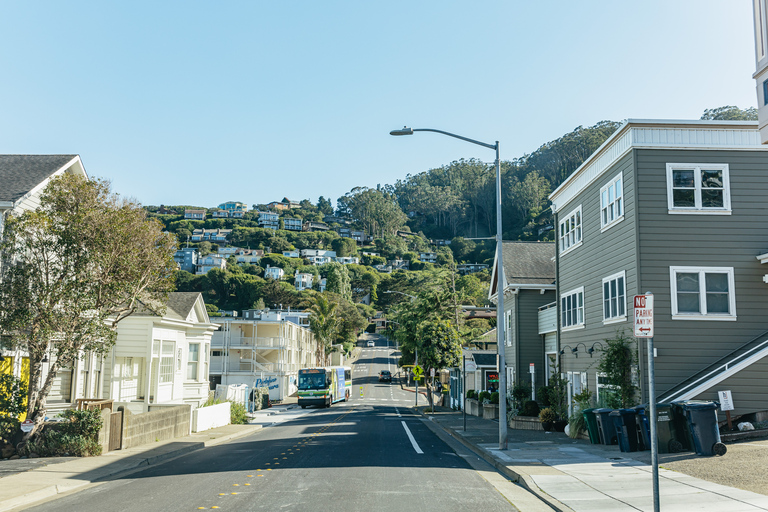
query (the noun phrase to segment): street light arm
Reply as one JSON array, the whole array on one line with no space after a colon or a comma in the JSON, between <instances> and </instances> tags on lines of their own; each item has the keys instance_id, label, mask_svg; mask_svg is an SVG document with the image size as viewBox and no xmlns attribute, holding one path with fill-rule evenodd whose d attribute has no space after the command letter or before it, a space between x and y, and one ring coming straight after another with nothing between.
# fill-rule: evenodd
<instances>
[{"instance_id":1,"label":"street light arm","mask_svg":"<svg viewBox=\"0 0 768 512\"><path fill-rule=\"evenodd\" d=\"M404 129L390 131L390 135L396 136L405 135L412 135L413 132L422 131L439 133L478 145L491 149L496 150L498 149L498 142L495 144L490 144L479 141L441 130L433 129L413 129L406 127L402 128Z\"/></svg>"}]
</instances>

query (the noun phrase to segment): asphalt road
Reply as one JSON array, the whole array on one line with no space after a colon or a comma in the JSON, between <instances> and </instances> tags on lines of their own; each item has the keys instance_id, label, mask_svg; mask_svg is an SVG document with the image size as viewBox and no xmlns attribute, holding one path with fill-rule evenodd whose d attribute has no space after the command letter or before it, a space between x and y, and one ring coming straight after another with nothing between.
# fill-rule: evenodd
<instances>
[{"instance_id":1,"label":"asphalt road","mask_svg":"<svg viewBox=\"0 0 768 512\"><path fill-rule=\"evenodd\" d=\"M414 394L402 390L397 383L378 383L378 372L386 368L395 373L397 354L384 338L377 338L377 347L365 348L353 368L353 395L350 402L335 404L330 409L314 408L293 411L295 418L236 441L202 450L116 480L93 485L86 490L34 507L41 511L97 511L196 510L217 508L221 510L322 510L345 511L376 510L460 510L507 511L516 509L506 498L505 487L516 487L512 483L489 475L470 454L455 451L430 430L423 420L408 409L414 403Z\"/></svg>"}]
</instances>

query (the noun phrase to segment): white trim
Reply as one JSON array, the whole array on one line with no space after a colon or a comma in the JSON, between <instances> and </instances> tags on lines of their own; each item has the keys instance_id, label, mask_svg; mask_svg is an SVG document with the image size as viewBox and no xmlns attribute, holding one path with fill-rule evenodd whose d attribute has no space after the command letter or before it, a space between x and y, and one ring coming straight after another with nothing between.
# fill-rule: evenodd
<instances>
[{"instance_id":1,"label":"white trim","mask_svg":"<svg viewBox=\"0 0 768 512\"><path fill-rule=\"evenodd\" d=\"M619 173L600 189L599 196L601 233L620 222L624 219L624 212L625 206L623 192L623 178L622 173ZM612 219L603 218L603 211L613 211L612 205L617 205L616 217ZM606 193L610 194L610 189L614 189L614 199L611 203L609 195L607 204L603 206L603 194ZM618 182L619 187L615 187Z\"/></svg>"},{"instance_id":2,"label":"white trim","mask_svg":"<svg viewBox=\"0 0 768 512\"><path fill-rule=\"evenodd\" d=\"M666 163L666 172L668 213L673 214L702 214L731 215L731 207L729 179L729 164L697 163ZM723 185L723 207L710 207L706 208L701 205L702 201L701 170L717 170L722 171ZM694 172L694 198L696 206L692 207L684 207L674 206L673 188L673 172L676 170L689 170Z\"/></svg>"},{"instance_id":3,"label":"white trim","mask_svg":"<svg viewBox=\"0 0 768 512\"><path fill-rule=\"evenodd\" d=\"M585 310L584 287L581 286L560 295L559 302L560 307L558 311L561 316L561 331L571 330L577 328L582 328L586 325ZM562 301L570 296L574 296L578 297L579 293L581 296L581 306L575 308L575 312L581 311L581 322L577 321L566 326L562 319L563 315L568 315L562 305Z\"/></svg>"},{"instance_id":4,"label":"white trim","mask_svg":"<svg viewBox=\"0 0 768 512\"><path fill-rule=\"evenodd\" d=\"M678 149L768 151L768 147L761 144L757 121L720 121L698 120L699 121L629 119L591 155L554 191L549 195L554 212L562 211L575 197L596 180L616 162L633 149Z\"/></svg>"},{"instance_id":5,"label":"white trim","mask_svg":"<svg viewBox=\"0 0 768 512\"><path fill-rule=\"evenodd\" d=\"M670 266L670 278L671 312L673 320L695 320L718 321L735 321L737 318L736 309L735 286L734 271L733 267L706 267L684 266ZM699 289L698 294L700 311L706 310L706 296L705 279L701 278L703 274L712 273L726 274L728 279L728 296L729 314L712 313L710 314L706 313L690 314L678 312L676 278L677 273L699 273Z\"/></svg>"},{"instance_id":6,"label":"white trim","mask_svg":"<svg viewBox=\"0 0 768 512\"><path fill-rule=\"evenodd\" d=\"M583 241L583 220L582 205L580 205L564 216L558 223L557 232L557 249L561 256L581 246ZM573 238L573 242L566 248L563 248L564 240ZM569 224L571 228L564 234L562 234L566 224Z\"/></svg>"},{"instance_id":7,"label":"white trim","mask_svg":"<svg viewBox=\"0 0 768 512\"><path fill-rule=\"evenodd\" d=\"M603 324L609 324L627 320L627 288L626 271L620 271L602 279L601 284L601 306L603 317ZM610 283L610 282L618 280L620 277L623 281L623 290L624 298L623 302L624 306L624 314L610 317L605 317L605 286L606 282ZM617 305L618 307L618 300Z\"/></svg>"}]
</instances>

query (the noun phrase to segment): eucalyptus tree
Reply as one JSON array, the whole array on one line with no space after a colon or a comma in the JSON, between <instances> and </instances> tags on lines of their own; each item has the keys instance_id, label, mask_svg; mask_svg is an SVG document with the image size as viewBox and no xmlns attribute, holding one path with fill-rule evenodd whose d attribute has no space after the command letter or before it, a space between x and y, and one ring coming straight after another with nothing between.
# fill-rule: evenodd
<instances>
[{"instance_id":1,"label":"eucalyptus tree","mask_svg":"<svg viewBox=\"0 0 768 512\"><path fill-rule=\"evenodd\" d=\"M34 422L32 430L23 437L22 444L34 435L45 418L46 400L57 372L62 368L71 367L84 352L107 353L115 343L117 324L141 307L160 313L164 312L168 294L174 287L176 265L173 258L177 245L175 237L164 231L160 221L147 218L147 211L136 202L121 198L112 192L107 181L66 174L51 180L42 193L38 209L7 218L0 248L0 333L13 346L28 351L30 364L27 417ZM42 362L46 357L50 362L46 373Z\"/></svg>"}]
</instances>

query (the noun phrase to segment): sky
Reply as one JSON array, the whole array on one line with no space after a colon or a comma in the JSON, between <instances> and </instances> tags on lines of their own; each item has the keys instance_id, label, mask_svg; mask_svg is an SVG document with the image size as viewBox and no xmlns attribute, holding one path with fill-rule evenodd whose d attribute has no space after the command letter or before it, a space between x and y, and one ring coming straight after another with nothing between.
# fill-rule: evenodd
<instances>
[{"instance_id":1,"label":"sky","mask_svg":"<svg viewBox=\"0 0 768 512\"><path fill-rule=\"evenodd\" d=\"M392 138L388 132L402 127L439 129L488 143L499 141L502 161L520 157L576 128L604 120L645 119L699 119L705 109L731 105L756 107L754 41L751 0L555 0L547 2L524 0L390 0L386 2L322 0L244 1L0 1L0 154L79 154L89 176L109 179L115 192L149 205L192 205L210 207L233 200L252 205L288 198L316 202L321 195L334 201L355 187L377 187L464 158L494 161L493 150L430 132Z\"/></svg>"}]
</instances>

